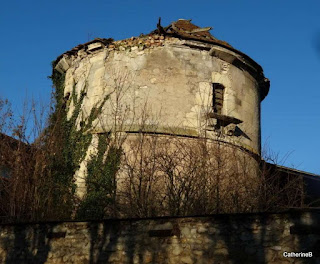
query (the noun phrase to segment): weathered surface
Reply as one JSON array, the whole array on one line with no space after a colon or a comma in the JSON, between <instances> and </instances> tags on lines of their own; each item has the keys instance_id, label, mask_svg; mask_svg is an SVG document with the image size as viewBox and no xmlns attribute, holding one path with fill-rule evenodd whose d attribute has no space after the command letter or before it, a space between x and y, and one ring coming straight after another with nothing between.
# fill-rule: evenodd
<instances>
[{"instance_id":1,"label":"weathered surface","mask_svg":"<svg viewBox=\"0 0 320 264\"><path fill-rule=\"evenodd\" d=\"M246 55L234 49L229 45L216 39L206 29L200 29L186 20L180 20L165 28L158 27L158 33L154 32L149 35L118 41L110 39L97 39L77 47L59 57L55 69L66 74L64 89L68 116L70 119L76 108L74 98L83 96L76 126L80 129L81 124L87 122L89 116L102 101L107 99L101 111L92 124L92 129L88 132L94 134L113 132L127 133L127 139L134 133L139 132L189 137L199 137L221 142L247 150L242 153L252 160L251 166L254 175L247 175L252 179L257 177L258 163L252 156L260 157L260 103L267 94L269 82L264 77L261 67ZM80 198L85 194L86 167L91 155L96 149L95 135L86 157L80 164L80 168L76 173L77 192ZM218 92L214 87L220 87ZM217 115L212 113L218 111Z\"/></svg>"},{"instance_id":2,"label":"weathered surface","mask_svg":"<svg viewBox=\"0 0 320 264\"><path fill-rule=\"evenodd\" d=\"M138 131L141 125L140 117L147 111L149 119L144 121L150 126L156 124L156 130L161 132L191 135L204 135L214 139L218 136L210 128L210 122L205 114L212 112L212 83L221 83L224 87L224 102L222 110L223 115L236 118L244 122L240 124L233 124L223 129L225 133L219 133L219 138L227 141L231 141L247 148L254 153L260 154L260 103L261 97L258 80L247 71L232 64L233 59L233 52L221 47L209 46L229 55L229 59L222 59L208 50L203 50L200 42L193 41L192 45L188 42L174 38L166 40L156 40L160 44L146 49L142 44L135 46L123 46L119 44L118 50L111 48L101 49L92 54L80 50L77 57L71 56L68 61L64 56L59 62L57 68L66 70L67 65L71 65L66 71L65 94L75 92L79 95L86 89L86 96L83 102L82 110L84 115L90 113L90 110L106 96L110 95L111 104L107 103L99 121L94 127L94 133L108 131L114 128L115 103L117 92L121 94L121 110L117 118L123 118L124 125L120 130L129 131ZM228 135L226 131L235 129L235 125L244 133L237 137ZM69 117L74 108L70 101ZM126 116L122 115L125 110Z\"/></svg>"},{"instance_id":3,"label":"weathered surface","mask_svg":"<svg viewBox=\"0 0 320 264\"><path fill-rule=\"evenodd\" d=\"M111 220L103 222L76 222L10 225L0 225L0 263L126 263L191 263L320 263L319 250L320 236L319 229L320 217L319 210L299 213L269 214L220 215L203 217L166 218L131 220ZM312 252L313 257L307 258L287 258L283 256L284 252Z\"/></svg>"}]
</instances>

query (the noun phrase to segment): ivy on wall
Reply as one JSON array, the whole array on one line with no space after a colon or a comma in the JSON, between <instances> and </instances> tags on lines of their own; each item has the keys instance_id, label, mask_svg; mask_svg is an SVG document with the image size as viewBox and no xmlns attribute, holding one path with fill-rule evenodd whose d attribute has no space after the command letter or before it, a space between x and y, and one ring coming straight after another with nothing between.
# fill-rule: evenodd
<instances>
[{"instance_id":1,"label":"ivy on wall","mask_svg":"<svg viewBox=\"0 0 320 264\"><path fill-rule=\"evenodd\" d=\"M82 117L82 105L87 91L87 85L77 94L75 85L69 98L64 97L64 90L65 76L54 69L51 77L55 89L54 92L55 105L54 110L50 118L49 130L50 136L49 146L52 150L52 157L50 161L52 181L55 190L52 194L52 202L57 209L53 217L64 218L69 218L74 214L77 218L86 219L90 218L99 219L106 217L107 209L115 206L116 182L115 178L120 162L121 149L115 148L112 144L110 138L111 133L98 134L98 149L96 154L91 156L87 164L87 174L86 183L87 191L83 200L78 201L75 194L76 186L74 177L76 172L80 167L81 162L85 159L92 140L91 130L93 121L97 119L110 96L107 96L98 104L91 109L90 114L86 117ZM66 118L71 100L74 107L70 118Z\"/></svg>"},{"instance_id":2,"label":"ivy on wall","mask_svg":"<svg viewBox=\"0 0 320 264\"><path fill-rule=\"evenodd\" d=\"M110 134L98 134L98 149L97 154L92 157L91 158L87 165L87 175L86 182L87 192L85 198L81 203L79 208L77 217L81 219L101 219L107 216L116 216L116 176L120 163L121 149L116 148L110 144Z\"/></svg>"}]
</instances>

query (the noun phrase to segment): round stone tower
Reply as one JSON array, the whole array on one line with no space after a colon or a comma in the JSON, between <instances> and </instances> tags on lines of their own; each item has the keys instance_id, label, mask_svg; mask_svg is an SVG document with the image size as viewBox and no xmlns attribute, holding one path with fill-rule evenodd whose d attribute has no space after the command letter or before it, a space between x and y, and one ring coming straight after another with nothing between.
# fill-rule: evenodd
<instances>
[{"instance_id":1,"label":"round stone tower","mask_svg":"<svg viewBox=\"0 0 320 264\"><path fill-rule=\"evenodd\" d=\"M78 46L63 54L57 59L56 70L65 75L64 96L67 103L67 116L71 117L76 108L74 97L81 98L81 110L76 123L79 129L90 117L91 113L99 108L100 112L95 117L89 132L95 135L114 132L125 134L129 137L141 132L153 135L174 136L188 138L201 138L235 147L240 150L257 164L261 153L260 108L261 102L269 92L269 80L265 78L261 67L249 57L223 41L218 40L209 33L210 28L200 28L187 20L181 19L164 28L159 23L156 30L149 34L118 41L110 39L97 39ZM86 164L83 160L77 173L77 182L80 189L85 186ZM93 143L87 152L92 153L96 147ZM89 153L85 159L90 158Z\"/></svg>"}]
</instances>

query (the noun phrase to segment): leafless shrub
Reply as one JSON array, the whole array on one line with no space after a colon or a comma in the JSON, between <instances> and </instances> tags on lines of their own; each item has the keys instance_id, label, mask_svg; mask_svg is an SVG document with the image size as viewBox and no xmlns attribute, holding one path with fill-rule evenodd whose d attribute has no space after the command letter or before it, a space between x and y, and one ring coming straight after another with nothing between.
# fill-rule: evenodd
<instances>
[{"instance_id":1,"label":"leafless shrub","mask_svg":"<svg viewBox=\"0 0 320 264\"><path fill-rule=\"evenodd\" d=\"M263 211L276 211L296 207L306 207L305 200L305 192L303 176L295 173L289 172L285 167L281 166L286 160L289 154L286 155L280 158L278 153L273 152L266 144L263 149L263 158L260 163L260 172L261 178L259 186L260 210Z\"/></svg>"},{"instance_id":2,"label":"leafless shrub","mask_svg":"<svg viewBox=\"0 0 320 264\"><path fill-rule=\"evenodd\" d=\"M108 150L115 150L117 154L122 153L120 166L117 159L111 178L112 190L107 185L108 195L99 193L99 200L111 196L112 204L108 210L110 216L125 217L144 217L170 215L196 215L220 213L232 213L262 211L273 211L294 206L303 206L303 186L301 177L295 177L280 171L276 165L271 165L240 148L222 141L198 137L184 137L171 134L157 133L157 123L152 121L153 129L148 122L153 119L149 116L147 102L138 117L135 111L134 96L130 105L124 104L123 99L130 92L130 83L127 76L122 73L114 73L114 91L110 93L109 101L111 126L100 116L95 117L101 128L100 134L108 135L107 145L103 147L103 153L98 153L100 159L92 157L87 161L93 175L86 183L86 187L90 186L91 197L87 191L84 197L90 199L90 206L95 206L96 189L95 185L103 182L104 172L110 172ZM73 197L75 185L70 176L74 178L76 165L72 163L73 171L67 162L63 161L68 155L63 156L65 132L61 122L66 113L65 105L56 110L48 130L44 128L45 111L37 112L36 104L32 103L19 118L14 119L8 102L0 99L0 133L5 132L11 136L0 135L0 169L7 168L11 179L0 178L0 215L5 216L9 219L21 221L63 219L70 218L73 210L81 202ZM140 120L140 130L130 130L130 126ZM59 172L68 170L68 185ZM96 170L93 161L98 161L104 166ZM276 164L276 156L270 154L268 158ZM80 111L82 101L79 99L78 110ZM32 130L27 129L31 121ZM97 170L100 174L97 180ZM71 157L71 164L75 158Z\"/></svg>"},{"instance_id":3,"label":"leafless shrub","mask_svg":"<svg viewBox=\"0 0 320 264\"><path fill-rule=\"evenodd\" d=\"M122 170L119 174L118 190L123 216L138 217L146 217L164 215L196 215L220 213L232 213L266 211L276 211L294 207L301 207L303 203L303 178L281 172L277 166L259 160L254 156L237 147L220 142L202 138L189 138L170 135L162 135L142 133L136 133L129 136L125 145L123 164Z\"/></svg>"},{"instance_id":4,"label":"leafless shrub","mask_svg":"<svg viewBox=\"0 0 320 264\"><path fill-rule=\"evenodd\" d=\"M131 216L143 217L158 215L194 215L233 212L246 212L258 210L258 198L257 194L259 177L257 163L253 158L249 157L235 147L227 146L223 144L200 138L185 138L169 135L154 135L139 133L129 137L125 150L124 165L120 173L119 192L125 212Z\"/></svg>"},{"instance_id":5,"label":"leafless shrub","mask_svg":"<svg viewBox=\"0 0 320 264\"><path fill-rule=\"evenodd\" d=\"M3 120L2 130L0 132L0 167L4 173L1 178L2 191L0 207L1 215L13 220L32 220L40 217L43 213L45 201L43 198L47 196L47 190L42 187L50 185L44 184L47 180L45 171L47 164L47 151L43 147L43 143L41 139L41 132L43 131L45 122L45 108L38 108L33 99L30 105L25 104L22 114L15 118L9 106L6 111L1 113L1 120ZM32 123L31 128L27 127Z\"/></svg>"}]
</instances>

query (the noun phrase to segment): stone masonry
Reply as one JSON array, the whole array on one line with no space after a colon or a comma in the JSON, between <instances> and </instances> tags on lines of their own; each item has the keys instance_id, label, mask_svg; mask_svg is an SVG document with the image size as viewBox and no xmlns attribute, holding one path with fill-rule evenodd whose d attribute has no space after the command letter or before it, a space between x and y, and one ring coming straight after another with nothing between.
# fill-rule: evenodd
<instances>
[{"instance_id":1,"label":"stone masonry","mask_svg":"<svg viewBox=\"0 0 320 264\"><path fill-rule=\"evenodd\" d=\"M199 28L187 20L181 19L164 28L158 23L158 29L149 34L118 41L110 39L97 39L78 46L58 57L55 69L65 75L64 95L66 102L68 117L70 118L75 108L72 97L85 94L77 124L78 127L85 122L94 107L100 104L103 98L109 97L98 118L93 122L91 131L93 139L86 158L81 164L75 176L78 187L78 196L83 196L85 192L86 164L96 149L95 135L112 131L126 134L128 138L139 132L188 137L201 137L235 146L245 150L244 154L250 158L254 155L259 157L261 152L260 115L260 104L269 92L269 81L264 76L262 68L248 56L235 49L225 42L217 39L208 32L209 28ZM257 167L257 161L252 159L252 167ZM254 179L257 175L251 175Z\"/></svg>"},{"instance_id":2,"label":"stone masonry","mask_svg":"<svg viewBox=\"0 0 320 264\"><path fill-rule=\"evenodd\" d=\"M174 264L219 263L320 263L320 235L319 228L320 214L319 210L311 211L274 214L248 214L218 215L199 217L112 220L93 222L68 222L4 225L0 225L0 263L57 263L112 263L116 264L131 263L170 263ZM301 258L297 257L288 258L284 257L285 252L306 253L312 252L312 257Z\"/></svg>"}]
</instances>

